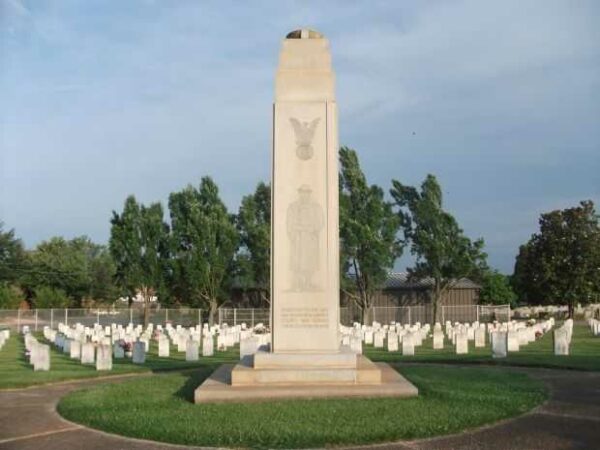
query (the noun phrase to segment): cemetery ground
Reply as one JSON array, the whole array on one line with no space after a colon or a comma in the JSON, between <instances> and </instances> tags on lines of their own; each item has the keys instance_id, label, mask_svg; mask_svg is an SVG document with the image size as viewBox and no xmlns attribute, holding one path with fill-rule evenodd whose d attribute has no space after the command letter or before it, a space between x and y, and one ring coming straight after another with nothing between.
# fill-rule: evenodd
<instances>
[{"instance_id":1,"label":"cemetery ground","mask_svg":"<svg viewBox=\"0 0 600 450\"><path fill-rule=\"evenodd\" d=\"M152 341L144 365L133 364L130 359L113 359L113 368L109 373L96 370L94 365L83 365L53 347L51 351L51 370L34 372L26 359L23 339L13 334L5 346L0 352L0 389L25 387L40 384L86 378L103 377L127 374L167 371L208 367L212 370L220 364L237 362L239 356L237 347L215 353L214 357L202 357L197 361L185 362L185 353L177 352L176 346L171 345L170 358L158 358L157 343ZM365 355L374 361L393 363L398 362L409 362L455 364L474 364L523 367L539 367L594 371L600 371L600 352L598 346L598 338L594 337L587 326L583 323L574 325L573 339L570 356L560 357L553 354L551 333L546 334L535 341L521 348L519 352L510 352L507 358L495 359L491 357L489 339L484 348L475 348L473 342L469 342L469 354L455 355L454 347L447 338L443 349L433 350L431 337L423 341L423 345L416 348L414 356L404 356L399 352L389 352L384 348L377 349L372 346L365 346ZM46 342L41 333L36 333L41 342Z\"/></svg>"},{"instance_id":2,"label":"cemetery ground","mask_svg":"<svg viewBox=\"0 0 600 450\"><path fill-rule=\"evenodd\" d=\"M185 361L185 353L176 352L177 346L171 345L170 358L159 358L156 342L152 342L144 364L133 364L130 358L118 359L113 359L113 366L111 372L97 371L94 364L88 365L81 364L78 360L70 358L69 354L64 353L52 347L50 351L51 362L49 371L33 371L25 355L25 345L22 338L14 333L0 352L0 389L15 389L35 385L87 378L110 377L127 374L136 374L198 368L215 368L224 363L235 361L238 357L238 350L231 348L223 352L216 352L213 357L204 357L198 361ZM35 334L39 341L48 344L41 332Z\"/></svg>"},{"instance_id":3,"label":"cemetery ground","mask_svg":"<svg viewBox=\"0 0 600 450\"><path fill-rule=\"evenodd\" d=\"M526 370L504 366L548 367L575 370L546 371L551 375L559 372L558 379L571 379L570 383L563 382L561 395L570 398L569 390L581 388L576 381L587 376L595 383L599 381L593 371L600 371L600 355L597 339L584 324L575 324L570 356L553 356L551 332L503 359L491 359L489 345L476 349L470 341L468 355L455 355L452 344L447 340L443 350L432 350L432 339L425 340L412 357L364 346L365 354L374 360L389 362L419 388L420 397L409 399L337 399L201 405L193 405L193 390L221 363L238 361L238 347L192 362L186 362L182 353L172 350L170 358L158 358L156 344L152 342L144 365L134 365L128 360L115 360L109 379L82 381L81 385L54 385L17 391L4 391L6 395L60 389L69 394L52 400L52 414L57 403L59 413L71 421L119 435L189 445L286 448L331 445L355 445L448 435L524 414L544 402L549 394L556 395L555 386L545 389L545 371ZM106 375L91 366L82 365L52 347L51 353L51 371L35 373L25 360L23 337L13 334L0 353L0 388L11 388ZM115 376L127 374L141 375L157 372L154 376L115 380ZM590 418L581 410L577 410L583 421L600 421L600 411ZM510 423L519 424L539 415L534 412ZM556 412L558 407L549 402L542 407ZM549 414L544 420L559 419Z\"/></svg>"}]
</instances>

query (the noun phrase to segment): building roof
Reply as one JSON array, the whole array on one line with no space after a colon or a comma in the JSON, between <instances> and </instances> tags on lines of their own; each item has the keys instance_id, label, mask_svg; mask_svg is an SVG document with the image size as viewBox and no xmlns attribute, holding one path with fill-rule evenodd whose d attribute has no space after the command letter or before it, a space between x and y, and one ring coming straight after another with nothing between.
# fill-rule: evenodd
<instances>
[{"instance_id":1,"label":"building roof","mask_svg":"<svg viewBox=\"0 0 600 450\"><path fill-rule=\"evenodd\" d=\"M417 280L409 280L409 274L406 272L390 272L387 279L384 284L384 289L417 288L429 288L433 286L433 279L429 277ZM467 278L458 279L452 287L458 289L480 289L481 286Z\"/></svg>"}]
</instances>

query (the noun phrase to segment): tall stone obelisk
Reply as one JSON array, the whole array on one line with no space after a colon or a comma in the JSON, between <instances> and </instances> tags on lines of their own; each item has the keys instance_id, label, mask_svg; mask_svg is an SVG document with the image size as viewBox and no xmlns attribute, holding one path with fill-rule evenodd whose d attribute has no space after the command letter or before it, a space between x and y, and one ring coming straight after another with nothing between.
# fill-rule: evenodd
<instances>
[{"instance_id":1,"label":"tall stone obelisk","mask_svg":"<svg viewBox=\"0 0 600 450\"><path fill-rule=\"evenodd\" d=\"M395 370L384 363L376 364L347 347L340 348L339 319L338 134L333 72L328 40L313 30L298 30L288 34L282 45L276 77L273 113L271 277L271 352L259 351L235 365L222 365L195 390L195 402L258 400L278 398L369 396L414 396L419 392Z\"/></svg>"},{"instance_id":2,"label":"tall stone obelisk","mask_svg":"<svg viewBox=\"0 0 600 450\"><path fill-rule=\"evenodd\" d=\"M328 40L315 31L303 29L290 33L282 43L275 83L275 99L273 111L272 192L271 283L272 353L322 352L338 352L339 300L338 154L337 110L334 91L335 81Z\"/></svg>"}]
</instances>

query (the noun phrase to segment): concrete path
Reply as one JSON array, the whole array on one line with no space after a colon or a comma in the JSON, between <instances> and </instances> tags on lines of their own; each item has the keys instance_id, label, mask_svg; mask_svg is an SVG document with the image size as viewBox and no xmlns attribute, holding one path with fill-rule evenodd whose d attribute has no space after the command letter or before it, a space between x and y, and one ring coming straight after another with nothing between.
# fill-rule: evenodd
<instances>
[{"instance_id":1,"label":"concrete path","mask_svg":"<svg viewBox=\"0 0 600 450\"><path fill-rule=\"evenodd\" d=\"M600 448L600 373L595 373L541 369L522 369L534 377L543 380L551 390L551 399L529 414L491 426L456 435L424 440L375 445L369 448L428 449L585 449ZM56 405L62 396L76 389L99 382L97 379L74 382L12 391L0 391L0 449L17 449L21 450L38 449L56 450L135 449L180 449L184 447L120 437L97 431L65 421L55 412ZM118 382L131 377L102 380L102 383Z\"/></svg>"}]
</instances>

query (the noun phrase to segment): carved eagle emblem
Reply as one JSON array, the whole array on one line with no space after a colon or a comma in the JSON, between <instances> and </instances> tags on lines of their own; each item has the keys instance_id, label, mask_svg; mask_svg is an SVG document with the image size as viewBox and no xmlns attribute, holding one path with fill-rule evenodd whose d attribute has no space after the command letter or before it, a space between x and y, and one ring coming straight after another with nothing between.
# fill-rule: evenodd
<instances>
[{"instance_id":1,"label":"carved eagle emblem","mask_svg":"<svg viewBox=\"0 0 600 450\"><path fill-rule=\"evenodd\" d=\"M307 160L312 157L314 150L311 144L315 134L316 129L320 121L320 118L316 118L310 122L302 122L295 118L289 118L294 130L296 139L296 155L302 160Z\"/></svg>"}]
</instances>

